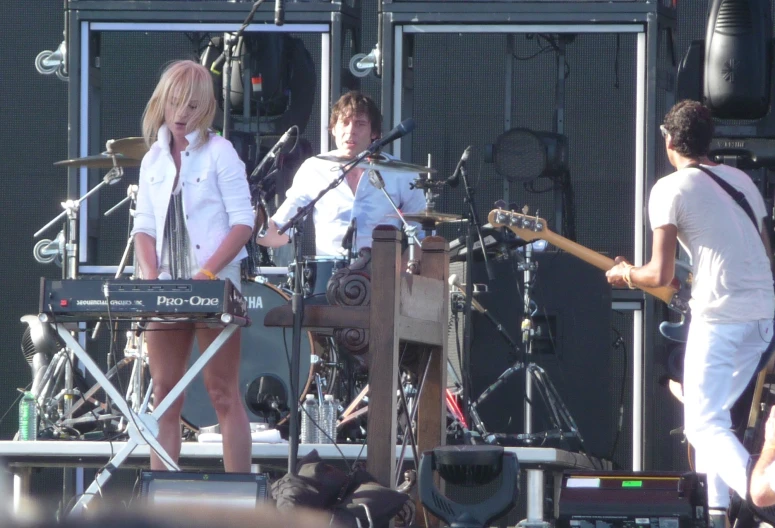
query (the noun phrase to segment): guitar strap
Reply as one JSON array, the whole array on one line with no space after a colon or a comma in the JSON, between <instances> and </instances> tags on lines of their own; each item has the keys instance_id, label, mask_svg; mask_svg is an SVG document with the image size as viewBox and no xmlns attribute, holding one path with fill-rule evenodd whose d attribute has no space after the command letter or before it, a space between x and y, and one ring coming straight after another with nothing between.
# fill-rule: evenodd
<instances>
[{"instance_id":1,"label":"guitar strap","mask_svg":"<svg viewBox=\"0 0 775 528\"><path fill-rule=\"evenodd\" d=\"M746 213L753 223L758 235L760 231L758 223L752 209L745 196L744 193L740 192L727 182L708 169L698 164L692 164L687 166L689 168L695 168L704 172L708 175L723 189L730 195L733 199Z\"/></svg>"}]
</instances>

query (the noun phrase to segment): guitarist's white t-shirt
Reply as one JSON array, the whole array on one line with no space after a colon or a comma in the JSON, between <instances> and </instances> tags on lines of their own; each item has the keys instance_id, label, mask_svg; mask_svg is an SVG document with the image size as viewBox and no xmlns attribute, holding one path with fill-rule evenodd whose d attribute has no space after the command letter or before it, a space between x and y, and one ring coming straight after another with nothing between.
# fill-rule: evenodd
<instances>
[{"instance_id":1,"label":"guitarist's white t-shirt","mask_svg":"<svg viewBox=\"0 0 775 528\"><path fill-rule=\"evenodd\" d=\"M671 224L676 225L679 242L691 256L693 276L690 305L693 319L699 317L708 322L733 323L772 318L775 311L775 299L773 295L773 282L769 261L758 233L744 210L707 174L696 168L686 168L659 179L652 189L649 202L649 215L652 229ZM748 175L738 169L724 165L706 167L745 195L761 228L761 220L766 214L765 204L757 188Z\"/></svg>"}]
</instances>

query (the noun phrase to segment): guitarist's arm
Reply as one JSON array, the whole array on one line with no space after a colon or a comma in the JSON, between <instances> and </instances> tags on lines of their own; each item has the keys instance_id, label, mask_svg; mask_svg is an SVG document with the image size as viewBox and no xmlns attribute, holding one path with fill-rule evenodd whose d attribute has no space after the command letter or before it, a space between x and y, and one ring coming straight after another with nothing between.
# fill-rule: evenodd
<instances>
[{"instance_id":1,"label":"guitarist's arm","mask_svg":"<svg viewBox=\"0 0 775 528\"><path fill-rule=\"evenodd\" d=\"M651 260L643 266L635 268L622 257L617 257L615 266L606 272L608 282L615 286L626 286L656 288L669 285L675 276L675 258L677 246L677 227L672 224L666 224L653 230L652 241L652 253ZM626 282L625 277L629 274L630 284Z\"/></svg>"},{"instance_id":2,"label":"guitarist's arm","mask_svg":"<svg viewBox=\"0 0 775 528\"><path fill-rule=\"evenodd\" d=\"M770 408L770 414L765 426L765 436L761 454L751 474L750 489L750 493L752 501L757 507L763 507L775 505L775 491L772 486L772 479L771 474L775 468L769 469L775 462L775 407Z\"/></svg>"}]
</instances>

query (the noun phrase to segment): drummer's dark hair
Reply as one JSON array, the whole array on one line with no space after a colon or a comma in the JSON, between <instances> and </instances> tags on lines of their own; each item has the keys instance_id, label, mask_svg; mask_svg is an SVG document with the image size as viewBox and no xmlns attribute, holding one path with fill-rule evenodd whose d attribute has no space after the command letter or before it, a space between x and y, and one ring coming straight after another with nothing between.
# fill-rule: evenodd
<instances>
[{"instance_id":1,"label":"drummer's dark hair","mask_svg":"<svg viewBox=\"0 0 775 528\"><path fill-rule=\"evenodd\" d=\"M372 133L379 137L381 136L382 118L380 111L376 103L369 96L357 91L350 91L339 98L332 108L329 126L329 130L332 130L341 117L350 117L356 114L362 114L368 116L371 124Z\"/></svg>"}]
</instances>

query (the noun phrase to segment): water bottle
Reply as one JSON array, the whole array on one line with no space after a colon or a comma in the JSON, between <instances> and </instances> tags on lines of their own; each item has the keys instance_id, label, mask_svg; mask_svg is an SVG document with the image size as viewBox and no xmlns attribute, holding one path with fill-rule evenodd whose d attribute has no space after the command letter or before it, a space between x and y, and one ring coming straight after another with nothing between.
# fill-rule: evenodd
<instances>
[{"instance_id":1,"label":"water bottle","mask_svg":"<svg viewBox=\"0 0 775 528\"><path fill-rule=\"evenodd\" d=\"M319 423L325 433L326 434L320 433L320 443L330 444L335 443L336 435L336 427L335 423L336 417L336 404L333 395L329 394L324 396L324 400L321 404L320 409L320 418Z\"/></svg>"},{"instance_id":2,"label":"water bottle","mask_svg":"<svg viewBox=\"0 0 775 528\"><path fill-rule=\"evenodd\" d=\"M38 412L36 399L32 392L26 391L23 395L19 405L19 440L26 441L33 441L37 439L38 427Z\"/></svg>"},{"instance_id":3,"label":"water bottle","mask_svg":"<svg viewBox=\"0 0 775 528\"><path fill-rule=\"evenodd\" d=\"M313 394L307 394L303 406L301 418L301 444L313 444L318 443L319 438L318 429L315 423L318 421L319 411L319 406Z\"/></svg>"}]
</instances>

